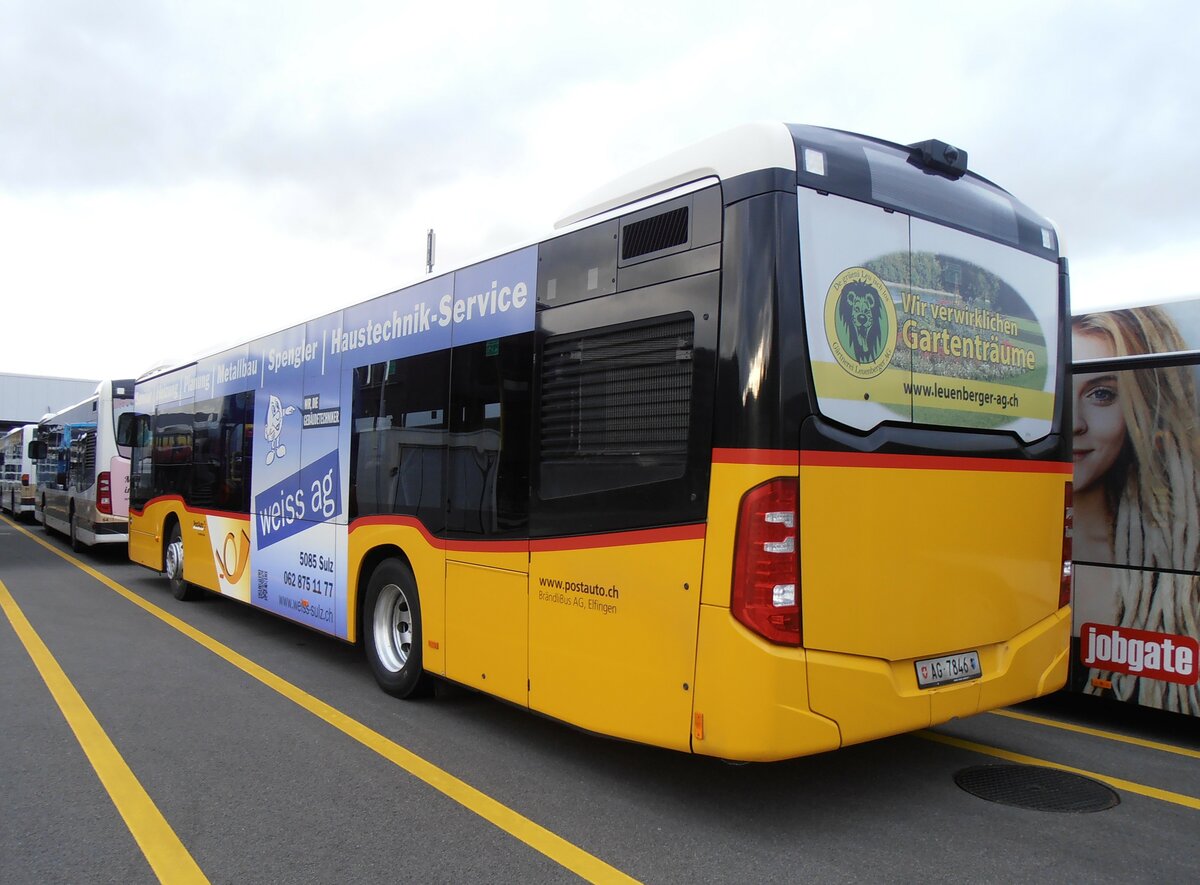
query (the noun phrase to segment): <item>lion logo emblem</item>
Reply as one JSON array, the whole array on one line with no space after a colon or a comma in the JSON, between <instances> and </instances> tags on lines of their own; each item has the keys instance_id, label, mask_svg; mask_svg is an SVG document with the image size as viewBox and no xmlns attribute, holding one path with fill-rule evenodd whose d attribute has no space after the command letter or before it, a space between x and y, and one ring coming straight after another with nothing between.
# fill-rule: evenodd
<instances>
[{"instance_id":1,"label":"lion logo emblem","mask_svg":"<svg viewBox=\"0 0 1200 885\"><path fill-rule=\"evenodd\" d=\"M834 357L844 370L861 379L871 378L883 372L890 363L896 344L896 322L895 307L886 284L874 273L864 268L856 267L845 270L835 278L828 291L826 303L826 333Z\"/></svg>"},{"instance_id":2,"label":"lion logo emblem","mask_svg":"<svg viewBox=\"0 0 1200 885\"><path fill-rule=\"evenodd\" d=\"M867 283L856 283L846 286L838 303L839 322L848 329L849 351L858 363L869 363L877 359L882 348L882 308L879 292Z\"/></svg>"}]
</instances>

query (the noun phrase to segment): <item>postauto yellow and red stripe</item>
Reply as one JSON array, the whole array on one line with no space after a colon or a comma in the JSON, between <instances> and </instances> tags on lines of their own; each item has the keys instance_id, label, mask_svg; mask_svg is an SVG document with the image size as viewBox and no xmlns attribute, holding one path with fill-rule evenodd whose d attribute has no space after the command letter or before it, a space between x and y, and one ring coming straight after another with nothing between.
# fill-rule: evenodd
<instances>
[{"instance_id":1,"label":"postauto yellow and red stripe","mask_svg":"<svg viewBox=\"0 0 1200 885\"><path fill-rule=\"evenodd\" d=\"M142 509L130 508L129 554L130 560L157 570L164 569L165 537L169 521L173 519L178 524L184 551L185 576L188 582L249 603L251 569L249 564L251 531L250 515L187 506L180 495L165 495L149 500Z\"/></svg>"},{"instance_id":2,"label":"postauto yellow and red stripe","mask_svg":"<svg viewBox=\"0 0 1200 885\"><path fill-rule=\"evenodd\" d=\"M412 565L420 595L424 666L428 671L589 730L650 744L730 759L765 760L788 758L914 729L1057 689L1066 678L1069 611L1058 606L1064 490L1071 465L999 459L722 449L714 450L707 523L578 537L473 542L437 538L411 516L370 516L348 525L347 617L351 642L357 640L359 594L376 562L400 555ZM741 501L754 488L780 478L795 485L801 646L771 643L739 621L731 611ZM153 500L134 519L130 558L161 568L163 521L174 513L183 531L187 580L248 602L252 563L232 564L249 518L194 510L173 496ZM914 660L968 649L978 651L984 675L972 681L923 690L916 686Z\"/></svg>"}]
</instances>

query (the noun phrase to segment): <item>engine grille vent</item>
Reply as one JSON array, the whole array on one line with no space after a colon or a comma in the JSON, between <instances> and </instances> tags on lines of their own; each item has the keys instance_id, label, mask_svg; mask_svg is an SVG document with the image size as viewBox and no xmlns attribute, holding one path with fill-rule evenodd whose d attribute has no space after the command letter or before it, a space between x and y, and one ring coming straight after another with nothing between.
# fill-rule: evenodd
<instances>
[{"instance_id":1,"label":"engine grille vent","mask_svg":"<svg viewBox=\"0 0 1200 885\"><path fill-rule=\"evenodd\" d=\"M623 228L621 259L627 260L676 246L685 244L688 240L688 207L684 206L628 225Z\"/></svg>"}]
</instances>

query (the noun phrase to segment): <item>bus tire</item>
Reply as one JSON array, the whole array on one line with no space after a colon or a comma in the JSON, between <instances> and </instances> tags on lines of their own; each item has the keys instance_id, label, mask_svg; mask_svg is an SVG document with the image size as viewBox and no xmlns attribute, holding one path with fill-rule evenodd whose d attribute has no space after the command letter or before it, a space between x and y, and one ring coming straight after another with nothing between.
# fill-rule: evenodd
<instances>
[{"instance_id":1,"label":"bus tire","mask_svg":"<svg viewBox=\"0 0 1200 885\"><path fill-rule=\"evenodd\" d=\"M188 601L196 599L199 595L199 588L185 580L183 575L184 555L181 532L178 524L173 522L167 537L167 542L164 548L164 572L168 580L173 596L182 601Z\"/></svg>"},{"instance_id":2,"label":"bus tire","mask_svg":"<svg viewBox=\"0 0 1200 885\"><path fill-rule=\"evenodd\" d=\"M362 630L365 652L377 682L384 691L399 698L425 697L432 694L433 685L431 677L424 673L422 666L422 639L420 605L415 578L409 566L399 559L386 559L376 567L369 580L362 610Z\"/></svg>"},{"instance_id":3,"label":"bus tire","mask_svg":"<svg viewBox=\"0 0 1200 885\"><path fill-rule=\"evenodd\" d=\"M76 516L74 510L71 510L69 520L69 541L72 551L77 553L84 551L84 545L78 537L78 533Z\"/></svg>"}]
</instances>

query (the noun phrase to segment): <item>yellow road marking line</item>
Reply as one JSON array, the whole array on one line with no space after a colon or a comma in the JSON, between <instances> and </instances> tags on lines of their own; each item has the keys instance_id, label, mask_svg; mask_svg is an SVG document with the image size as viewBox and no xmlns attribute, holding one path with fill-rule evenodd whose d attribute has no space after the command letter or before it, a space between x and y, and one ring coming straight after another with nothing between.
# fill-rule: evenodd
<instances>
[{"instance_id":1,"label":"yellow road marking line","mask_svg":"<svg viewBox=\"0 0 1200 885\"><path fill-rule=\"evenodd\" d=\"M978 753L1018 763L1052 768L1087 777L1107 784L1117 789L1194 809L1200 811L1200 798L1158 789L1122 779L1109 776L1066 765L1021 754L930 731L920 731L913 733L918 737Z\"/></svg>"},{"instance_id":2,"label":"yellow road marking line","mask_svg":"<svg viewBox=\"0 0 1200 885\"><path fill-rule=\"evenodd\" d=\"M996 715L1110 740L1129 744L1151 749L1200 759L1200 751L1184 747L1152 741L1061 721L1032 715L1011 710L992 710L991 714Z\"/></svg>"},{"instance_id":3,"label":"yellow road marking line","mask_svg":"<svg viewBox=\"0 0 1200 885\"><path fill-rule=\"evenodd\" d=\"M19 607L5 585L0 580L0 605L21 640L97 775L160 882L185 883L208 883L206 877L120 754L65 673Z\"/></svg>"},{"instance_id":4,"label":"yellow road marking line","mask_svg":"<svg viewBox=\"0 0 1200 885\"><path fill-rule=\"evenodd\" d=\"M16 527L27 536L131 602L249 675L489 822L586 880L594 882L632 882L636 880L433 764L257 664L49 543L21 527Z\"/></svg>"}]
</instances>

